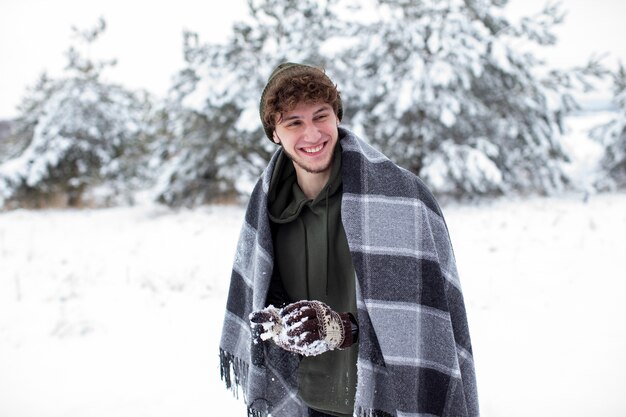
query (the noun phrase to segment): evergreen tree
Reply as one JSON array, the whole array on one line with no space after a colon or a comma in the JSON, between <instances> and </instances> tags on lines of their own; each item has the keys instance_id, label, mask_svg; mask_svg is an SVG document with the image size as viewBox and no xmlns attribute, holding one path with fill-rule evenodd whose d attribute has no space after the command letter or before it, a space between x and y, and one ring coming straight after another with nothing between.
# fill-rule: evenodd
<instances>
[{"instance_id":1,"label":"evergreen tree","mask_svg":"<svg viewBox=\"0 0 626 417\"><path fill-rule=\"evenodd\" d=\"M11 133L7 139L9 143L8 149L3 154L0 163L18 156L26 149L32 139L37 122L42 116L42 103L49 99L49 95L56 89L53 82L44 71L35 84L26 88L26 93L19 104L18 109L21 115L12 122L13 126Z\"/></svg>"},{"instance_id":2,"label":"evergreen tree","mask_svg":"<svg viewBox=\"0 0 626 417\"><path fill-rule=\"evenodd\" d=\"M605 147L605 153L601 163L600 169L604 176L596 185L599 189L613 189L626 187L626 69L621 63L614 75L613 73L614 97L614 101L617 107L617 113L615 118L609 122L601 126L596 127L592 132L592 137L594 138Z\"/></svg>"},{"instance_id":3,"label":"evergreen tree","mask_svg":"<svg viewBox=\"0 0 626 417\"><path fill-rule=\"evenodd\" d=\"M514 24L503 16L506 1L470 0L442 0L431 2L397 0L371 1L370 6L376 9L379 17L359 30L358 42L338 56L346 70L340 84L350 93L349 106L359 105L351 123L393 160L424 178L436 193L468 196L513 192L553 192L563 189L568 181L561 167L568 157L560 145L562 116L576 105L568 93L582 83L589 88L587 77L602 73L596 61L570 71L550 71L531 51L530 45L550 46L557 41L551 30L564 19L558 7L549 5L537 15Z\"/></svg>"},{"instance_id":4,"label":"evergreen tree","mask_svg":"<svg viewBox=\"0 0 626 417\"><path fill-rule=\"evenodd\" d=\"M52 79L44 75L22 101L14 137L25 145L19 154L0 165L0 206L40 206L48 204L55 199L66 200L66 204L73 206L82 204L85 192L99 187L105 198L112 198L131 189L132 180L138 177L137 167L141 166L138 160L143 154L141 139L147 105L147 98L116 85L106 83L101 80L102 71L112 65L115 61L93 61L73 45L67 52L68 62L64 77ZM87 49L105 30L105 22L101 19L97 27L86 31L73 30L80 47Z\"/></svg>"},{"instance_id":5,"label":"evergreen tree","mask_svg":"<svg viewBox=\"0 0 626 417\"><path fill-rule=\"evenodd\" d=\"M603 69L596 60L572 70L551 70L533 54L532 47L555 44L554 28L564 17L558 6L548 6L535 16L512 23L503 16L507 0L438 0L429 2L408 0L249 0L249 17L234 26L232 37L225 44L201 44L194 34L186 34L187 67L180 74L174 92L184 133L204 140L177 139L175 155L184 155L170 160L169 178L201 184L194 176L217 179L225 189L237 188L237 176L243 172L248 178L258 174L274 148L264 137L258 117L259 96L270 72L279 62L294 61L323 66L340 87L345 106L343 123L374 144L398 164L423 177L437 194L468 196L514 192L557 192L568 184L562 165L568 158L560 144L562 116L577 106L570 93L577 88L591 88L589 77L602 75ZM162 182L171 189L170 202L190 191L172 180ZM190 189L207 191L201 201L208 201L215 192L205 187ZM196 152L183 151L191 143L198 145ZM185 116L193 108L194 117Z\"/></svg>"},{"instance_id":6,"label":"evergreen tree","mask_svg":"<svg viewBox=\"0 0 626 417\"><path fill-rule=\"evenodd\" d=\"M251 183L265 166L276 146L266 140L258 117L260 93L274 67L285 60L325 64L320 47L329 36L337 21L332 15L329 8L331 1L301 0L276 0L268 1L248 0L250 18L233 26L233 34L225 44L201 43L196 33L184 33L184 46L185 68L177 74L165 110L167 114L160 154L164 156L164 172L157 188L159 200L170 205L191 205L228 198L250 191Z\"/></svg>"}]
</instances>

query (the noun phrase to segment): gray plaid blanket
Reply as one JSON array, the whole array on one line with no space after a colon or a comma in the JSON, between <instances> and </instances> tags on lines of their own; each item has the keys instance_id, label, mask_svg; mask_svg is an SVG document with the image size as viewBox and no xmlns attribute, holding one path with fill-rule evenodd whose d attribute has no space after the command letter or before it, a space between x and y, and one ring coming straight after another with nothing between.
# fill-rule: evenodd
<instances>
[{"instance_id":1,"label":"gray plaid blanket","mask_svg":"<svg viewBox=\"0 0 626 417\"><path fill-rule=\"evenodd\" d=\"M341 215L356 273L359 334L358 378L354 416L430 417L435 416L466 417L479 415L473 358L463 298L447 227L438 204L424 184L413 174L398 167L351 132L340 127L343 191ZM253 343L248 318L251 312L263 308L273 269L273 247L267 211L267 190L279 150L271 160L251 195L235 256L220 346L221 377L237 396L241 386L250 416L308 417L307 406L298 398L296 374L299 358L269 342Z\"/></svg>"}]
</instances>

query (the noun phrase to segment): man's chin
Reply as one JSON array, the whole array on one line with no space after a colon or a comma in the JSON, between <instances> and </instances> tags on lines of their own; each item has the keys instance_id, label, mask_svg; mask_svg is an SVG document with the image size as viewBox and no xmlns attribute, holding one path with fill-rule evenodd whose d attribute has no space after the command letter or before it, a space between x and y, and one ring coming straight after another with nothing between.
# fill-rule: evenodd
<instances>
[{"instance_id":1,"label":"man's chin","mask_svg":"<svg viewBox=\"0 0 626 417\"><path fill-rule=\"evenodd\" d=\"M308 173L315 174L319 174L327 172L331 168L332 159L326 162L322 165L312 166L301 161L297 160L293 158L290 158L293 162L295 164L302 169Z\"/></svg>"},{"instance_id":2,"label":"man's chin","mask_svg":"<svg viewBox=\"0 0 626 417\"><path fill-rule=\"evenodd\" d=\"M296 165L300 168L308 173L314 174L318 174L327 172L330 168L332 163L332 155L330 159L322 164L324 165L317 165L313 166L302 161L292 155L283 148L285 155Z\"/></svg>"}]
</instances>

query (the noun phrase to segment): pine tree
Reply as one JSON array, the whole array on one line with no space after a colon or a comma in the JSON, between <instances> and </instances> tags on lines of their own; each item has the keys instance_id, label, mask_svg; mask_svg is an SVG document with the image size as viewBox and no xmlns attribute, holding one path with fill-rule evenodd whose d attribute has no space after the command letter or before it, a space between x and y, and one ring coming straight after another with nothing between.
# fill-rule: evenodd
<instances>
[{"instance_id":1,"label":"pine tree","mask_svg":"<svg viewBox=\"0 0 626 417\"><path fill-rule=\"evenodd\" d=\"M285 60L325 64L320 48L325 39L329 37L336 22L328 8L332 1L299 0L276 0L268 1L248 0L250 18L233 26L233 34L225 44L201 43L197 34L189 32L184 33L184 46L185 68L178 73L166 106L167 119L161 154L165 156L165 168L157 189L159 201L172 205L193 205L232 197L250 191L250 184L265 166L276 146L264 137L259 118L259 105L260 93L274 67Z\"/></svg>"},{"instance_id":2,"label":"pine tree","mask_svg":"<svg viewBox=\"0 0 626 417\"><path fill-rule=\"evenodd\" d=\"M346 70L340 83L349 93L349 106L359 105L352 119L354 126L396 162L424 178L436 193L464 196L513 192L554 192L564 188L568 181L561 164L569 159L560 144L562 118L575 104L569 92L591 77L602 73L596 62L568 71L550 71L531 51L530 45L547 46L557 42L551 30L564 19L558 6L548 6L537 15L514 23L504 18L505 1L469 0L442 0L430 2L398 0L369 2L380 17L359 29L358 42L338 56Z\"/></svg>"},{"instance_id":3,"label":"pine tree","mask_svg":"<svg viewBox=\"0 0 626 417\"><path fill-rule=\"evenodd\" d=\"M613 189L626 187L626 69L621 63L613 76L614 101L617 107L617 114L612 120L601 126L596 127L592 132L592 137L594 138L605 147L605 152L601 162L600 170L604 175L595 186L602 190Z\"/></svg>"},{"instance_id":4,"label":"pine tree","mask_svg":"<svg viewBox=\"0 0 626 417\"><path fill-rule=\"evenodd\" d=\"M181 109L193 109L197 117L179 119L203 138L193 157L173 158L170 173L188 172L175 178L193 182L194 168L197 175L208 172L228 189L237 185L235 165L250 178L258 173L274 147L265 140L258 117L259 95L272 69L280 62L291 61L309 63L324 67L339 86L344 102L344 123L400 165L423 177L436 193L458 197L517 192L555 193L567 186L567 177L561 166L569 159L560 144L563 116L577 106L570 93L577 88L591 88L590 77L603 75L602 66L595 60L580 68L553 71L534 55L532 47L552 45L557 41L552 29L564 19L559 7L550 5L535 16L512 23L503 16L507 0L438 0L432 1L394 0L249 0L249 18L234 26L232 38L225 44L201 44L195 35L188 33L185 52L188 64L179 77L177 106ZM176 154L183 154L187 142L180 140ZM220 121L232 123L230 127L219 125ZM170 188L184 190L183 185Z\"/></svg>"},{"instance_id":5,"label":"pine tree","mask_svg":"<svg viewBox=\"0 0 626 417\"><path fill-rule=\"evenodd\" d=\"M0 166L0 206L12 207L23 206L44 206L58 199L71 206L82 205L86 190L94 191L98 186L106 198L112 198L131 188L128 179L137 178L138 159L143 153L141 139L147 103L146 97L101 80L102 71L114 64L114 61L95 61L79 51L80 47L87 49L105 31L105 22L102 18L96 28L85 31L72 28L79 45L70 47L67 53L68 62L63 78L52 79L44 75L25 97L19 109L21 114L17 119L15 136L24 146L20 153Z\"/></svg>"}]
</instances>

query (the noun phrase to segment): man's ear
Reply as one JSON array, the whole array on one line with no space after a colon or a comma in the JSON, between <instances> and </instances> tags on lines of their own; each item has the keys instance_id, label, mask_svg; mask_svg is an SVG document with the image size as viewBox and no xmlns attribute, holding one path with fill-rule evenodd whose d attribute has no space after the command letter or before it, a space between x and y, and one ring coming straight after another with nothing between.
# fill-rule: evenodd
<instances>
[{"instance_id":1,"label":"man's ear","mask_svg":"<svg viewBox=\"0 0 626 417\"><path fill-rule=\"evenodd\" d=\"M276 144L280 144L280 139L276 133L275 129L273 132L273 140Z\"/></svg>"}]
</instances>

